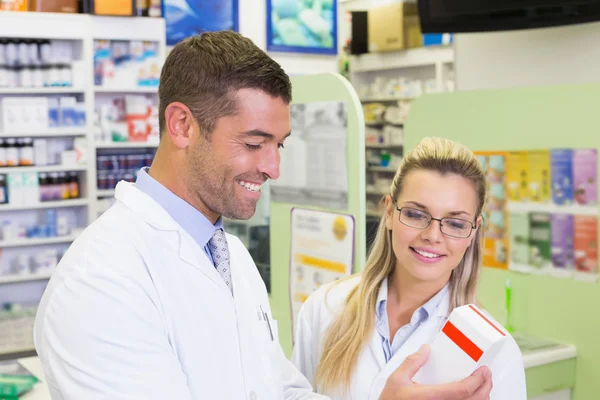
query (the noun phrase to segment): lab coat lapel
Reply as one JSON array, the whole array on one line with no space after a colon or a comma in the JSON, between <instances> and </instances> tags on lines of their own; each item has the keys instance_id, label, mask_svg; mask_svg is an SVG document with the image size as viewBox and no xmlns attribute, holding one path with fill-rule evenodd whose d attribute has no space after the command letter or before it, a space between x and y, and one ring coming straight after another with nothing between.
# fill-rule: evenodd
<instances>
[{"instance_id":1,"label":"lab coat lapel","mask_svg":"<svg viewBox=\"0 0 600 400\"><path fill-rule=\"evenodd\" d=\"M178 255L181 260L197 268L212 281L225 290L229 291L222 278L216 270L213 263L188 233L178 224L173 219L166 211L147 194L136 188L134 184L127 182L118 182L115 192L115 197L141 218L156 229L178 235L177 241L179 246Z\"/></svg>"},{"instance_id":2,"label":"lab coat lapel","mask_svg":"<svg viewBox=\"0 0 600 400\"><path fill-rule=\"evenodd\" d=\"M220 276L213 263L208 256L190 236L185 231L180 231L180 241L179 256L183 261L192 265L199 269L203 273L213 282L228 292L230 291L222 277ZM230 264L232 261L230 257Z\"/></svg>"},{"instance_id":3,"label":"lab coat lapel","mask_svg":"<svg viewBox=\"0 0 600 400\"><path fill-rule=\"evenodd\" d=\"M375 379L369 396L369 400L376 400L378 399L387 379L400 365L406 358L412 354L416 353L423 344L431 342L447 317L449 305L449 298L448 291L437 307L435 314L420 325L417 329L395 354L387 364L383 363L382 369ZM371 351L375 354L379 353L383 358L383 353L381 341L371 341ZM378 337L375 331L373 336Z\"/></svg>"}]
</instances>

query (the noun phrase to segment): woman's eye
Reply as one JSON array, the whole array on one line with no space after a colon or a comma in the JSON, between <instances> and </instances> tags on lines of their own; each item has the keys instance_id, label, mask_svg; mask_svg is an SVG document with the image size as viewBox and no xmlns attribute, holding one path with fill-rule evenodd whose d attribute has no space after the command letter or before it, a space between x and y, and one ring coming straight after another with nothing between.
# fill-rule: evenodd
<instances>
[{"instance_id":1,"label":"woman's eye","mask_svg":"<svg viewBox=\"0 0 600 400\"><path fill-rule=\"evenodd\" d=\"M252 144L246 144L247 148L250 150L257 150L261 148L261 145L260 144L256 145Z\"/></svg>"},{"instance_id":2,"label":"woman's eye","mask_svg":"<svg viewBox=\"0 0 600 400\"><path fill-rule=\"evenodd\" d=\"M407 214L408 217L412 219L419 219L424 218L424 215L420 213L416 212L408 211Z\"/></svg>"}]
</instances>

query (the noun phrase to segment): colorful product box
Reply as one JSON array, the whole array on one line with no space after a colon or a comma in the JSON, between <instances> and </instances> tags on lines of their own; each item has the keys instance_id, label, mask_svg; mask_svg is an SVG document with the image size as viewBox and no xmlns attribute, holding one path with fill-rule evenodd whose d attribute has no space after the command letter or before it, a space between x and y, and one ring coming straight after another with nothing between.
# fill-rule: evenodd
<instances>
[{"instance_id":1,"label":"colorful product box","mask_svg":"<svg viewBox=\"0 0 600 400\"><path fill-rule=\"evenodd\" d=\"M596 216L574 216L575 256L575 267L577 271L593 273L598 273L597 243L597 230L598 221Z\"/></svg>"},{"instance_id":2,"label":"colorful product box","mask_svg":"<svg viewBox=\"0 0 600 400\"><path fill-rule=\"evenodd\" d=\"M528 153L525 151L513 151L508 153L506 179L506 181L509 201L521 202L529 200L528 185Z\"/></svg>"},{"instance_id":3,"label":"colorful product box","mask_svg":"<svg viewBox=\"0 0 600 400\"><path fill-rule=\"evenodd\" d=\"M573 152L573 166L574 198L575 203L579 205L593 206L597 205L597 149L575 149Z\"/></svg>"},{"instance_id":4,"label":"colorful product box","mask_svg":"<svg viewBox=\"0 0 600 400\"><path fill-rule=\"evenodd\" d=\"M551 233L550 214L539 212L529 213L529 250L529 264L534 267L539 268L547 267L552 265L551 260Z\"/></svg>"},{"instance_id":5,"label":"colorful product box","mask_svg":"<svg viewBox=\"0 0 600 400\"><path fill-rule=\"evenodd\" d=\"M569 149L554 149L550 151L551 167L552 197L553 203L560 205L569 205L573 203L573 170L572 166L573 150Z\"/></svg>"},{"instance_id":6,"label":"colorful product box","mask_svg":"<svg viewBox=\"0 0 600 400\"><path fill-rule=\"evenodd\" d=\"M574 269L574 219L572 215L564 214L552 214L551 219L551 236L552 245L551 250L552 262L555 267L563 269Z\"/></svg>"},{"instance_id":7,"label":"colorful product box","mask_svg":"<svg viewBox=\"0 0 600 400\"><path fill-rule=\"evenodd\" d=\"M545 203L550 202L551 198L550 165L550 152L546 150L537 150L528 152L528 161L529 165L528 172L528 195L529 201Z\"/></svg>"},{"instance_id":8,"label":"colorful product box","mask_svg":"<svg viewBox=\"0 0 600 400\"><path fill-rule=\"evenodd\" d=\"M528 213L522 213L514 212L509 214L510 238L510 242L509 246L510 252L510 264L526 265L529 261L529 217Z\"/></svg>"}]
</instances>

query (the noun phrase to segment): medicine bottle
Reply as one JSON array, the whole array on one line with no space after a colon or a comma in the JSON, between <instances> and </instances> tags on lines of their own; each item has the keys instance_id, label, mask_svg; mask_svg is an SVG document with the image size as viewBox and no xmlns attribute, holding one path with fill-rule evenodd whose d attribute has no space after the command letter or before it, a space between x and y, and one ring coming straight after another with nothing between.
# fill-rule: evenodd
<instances>
[{"instance_id":1,"label":"medicine bottle","mask_svg":"<svg viewBox=\"0 0 600 400\"><path fill-rule=\"evenodd\" d=\"M59 183L60 187L61 197L62 201L70 198L70 186L66 172L60 172L58 176Z\"/></svg>"},{"instance_id":2,"label":"medicine bottle","mask_svg":"<svg viewBox=\"0 0 600 400\"><path fill-rule=\"evenodd\" d=\"M0 167L4 167L7 165L6 148L6 144L5 139L1 138L0 138Z\"/></svg>"},{"instance_id":3,"label":"medicine bottle","mask_svg":"<svg viewBox=\"0 0 600 400\"><path fill-rule=\"evenodd\" d=\"M34 165L34 157L33 138L24 138L20 140L19 155L19 166L30 166Z\"/></svg>"},{"instance_id":4,"label":"medicine bottle","mask_svg":"<svg viewBox=\"0 0 600 400\"><path fill-rule=\"evenodd\" d=\"M6 176L2 174L1 176L0 174L0 204L4 204L8 203Z\"/></svg>"},{"instance_id":5,"label":"medicine bottle","mask_svg":"<svg viewBox=\"0 0 600 400\"><path fill-rule=\"evenodd\" d=\"M79 198L80 196L79 181L79 176L77 172L71 171L73 172L69 172L68 183L69 181L69 198Z\"/></svg>"},{"instance_id":6,"label":"medicine bottle","mask_svg":"<svg viewBox=\"0 0 600 400\"><path fill-rule=\"evenodd\" d=\"M3 64L0 63L0 88L4 88L8 87L9 79L8 75L9 71L7 66Z\"/></svg>"},{"instance_id":7,"label":"medicine bottle","mask_svg":"<svg viewBox=\"0 0 600 400\"><path fill-rule=\"evenodd\" d=\"M36 66L31 66L32 76L32 86L35 87L43 87L45 84L44 76L42 66Z\"/></svg>"},{"instance_id":8,"label":"medicine bottle","mask_svg":"<svg viewBox=\"0 0 600 400\"><path fill-rule=\"evenodd\" d=\"M44 202L50 200L49 188L48 175L45 173L39 173L39 183L40 201Z\"/></svg>"},{"instance_id":9,"label":"medicine bottle","mask_svg":"<svg viewBox=\"0 0 600 400\"><path fill-rule=\"evenodd\" d=\"M19 161L19 154L17 144L15 138L7 138L6 141L6 166L10 167L14 167L18 165Z\"/></svg>"},{"instance_id":10,"label":"medicine bottle","mask_svg":"<svg viewBox=\"0 0 600 400\"><path fill-rule=\"evenodd\" d=\"M6 51L5 49L6 63L7 65L14 66L17 64L18 54L17 46L17 42L18 41L9 39L6 43Z\"/></svg>"}]
</instances>

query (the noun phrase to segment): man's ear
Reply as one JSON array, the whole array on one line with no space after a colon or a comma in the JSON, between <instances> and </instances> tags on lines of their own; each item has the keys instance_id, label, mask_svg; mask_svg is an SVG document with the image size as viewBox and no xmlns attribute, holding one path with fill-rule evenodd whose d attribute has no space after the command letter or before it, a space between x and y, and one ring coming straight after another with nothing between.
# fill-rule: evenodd
<instances>
[{"instance_id":1,"label":"man's ear","mask_svg":"<svg viewBox=\"0 0 600 400\"><path fill-rule=\"evenodd\" d=\"M165 110L165 117L166 133L177 148L183 149L187 147L193 138L193 134L194 120L191 112L185 104L178 102L173 102L168 105Z\"/></svg>"}]
</instances>

